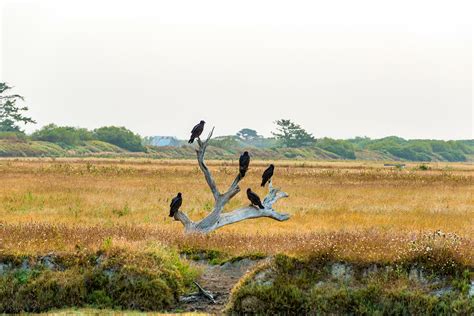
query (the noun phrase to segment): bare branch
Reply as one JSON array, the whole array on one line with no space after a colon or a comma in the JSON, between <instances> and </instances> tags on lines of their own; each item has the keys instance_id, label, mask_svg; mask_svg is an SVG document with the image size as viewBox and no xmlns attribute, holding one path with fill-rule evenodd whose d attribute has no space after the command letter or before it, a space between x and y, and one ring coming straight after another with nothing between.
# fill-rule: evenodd
<instances>
[{"instance_id":1,"label":"bare branch","mask_svg":"<svg viewBox=\"0 0 474 316\"><path fill-rule=\"evenodd\" d=\"M251 205L249 206L240 208L230 212L219 214L217 215L214 211L207 217L195 225L195 231L205 233L210 232L227 225L250 219L265 217L280 221L285 221L290 218L289 214L281 213L278 212L273 209L273 204L282 198L288 197L288 194L277 188L274 188L270 182L269 188L269 192L265 198L263 204L265 208L261 209ZM216 214L211 221L209 218L213 213Z\"/></svg>"},{"instance_id":2,"label":"bare branch","mask_svg":"<svg viewBox=\"0 0 474 316\"><path fill-rule=\"evenodd\" d=\"M240 187L238 186L239 182L243 179L240 174L239 172L238 174L231 185L227 191L222 195L226 203L231 199L237 194L240 192Z\"/></svg>"},{"instance_id":3,"label":"bare branch","mask_svg":"<svg viewBox=\"0 0 474 316\"><path fill-rule=\"evenodd\" d=\"M269 192L267 196L264 199L262 203L263 204L265 208L271 208L274 203L279 200L279 199L288 197L287 193L282 191L278 188L274 188L272 184L272 180L270 180L269 185Z\"/></svg>"},{"instance_id":4,"label":"bare branch","mask_svg":"<svg viewBox=\"0 0 474 316\"><path fill-rule=\"evenodd\" d=\"M0 100L5 100L6 98L6 100L18 98L19 99L24 100L24 97L20 95L8 95L6 96L0 96Z\"/></svg>"},{"instance_id":5,"label":"bare branch","mask_svg":"<svg viewBox=\"0 0 474 316\"><path fill-rule=\"evenodd\" d=\"M216 184L209 170L204 161L204 157L206 149L208 145L208 143L212 136L214 130L214 126L206 139L203 143L199 137L197 141L200 148L196 150L197 155L197 159L201 170L204 174L206 180L209 186L214 197L215 201L217 201L220 195Z\"/></svg>"},{"instance_id":6,"label":"bare branch","mask_svg":"<svg viewBox=\"0 0 474 316\"><path fill-rule=\"evenodd\" d=\"M239 222L244 220L256 218L266 217L271 218L278 221L284 221L289 219L289 214L279 213L274 210L270 208L260 209L254 206L248 206L235 210L231 212L222 214L221 217L213 229L214 230L223 226Z\"/></svg>"},{"instance_id":7,"label":"bare branch","mask_svg":"<svg viewBox=\"0 0 474 316\"><path fill-rule=\"evenodd\" d=\"M189 218L183 211L179 211L179 209L174 215L174 219L180 221L182 221L181 222L185 228L186 231L191 229L194 225L194 222L191 220Z\"/></svg>"},{"instance_id":8,"label":"bare branch","mask_svg":"<svg viewBox=\"0 0 474 316\"><path fill-rule=\"evenodd\" d=\"M273 204L282 198L288 197L288 194L282 191L278 188L273 187L272 181L269 182L269 191L262 203L265 209L260 209L252 205L240 208L230 212L222 213L224 207L234 196L240 192L239 182L243 179L239 173L234 180L227 191L223 194L220 193L214 180L209 170L204 161L205 152L214 131L214 126L204 142L199 137L197 140L199 147L196 151L199 165L212 192L215 202L213 210L204 218L200 221L196 222L192 221L183 211L177 211L174 216L175 220L181 221L185 229L186 233L208 233L224 226L249 219L264 217L270 218L279 221L284 221L289 219L289 214L279 213L273 209Z\"/></svg>"},{"instance_id":9,"label":"bare branch","mask_svg":"<svg viewBox=\"0 0 474 316\"><path fill-rule=\"evenodd\" d=\"M196 229L201 230L205 230L216 225L220 218L222 211L224 207L234 196L240 192L240 189L238 185L239 182L242 178L239 173L233 182L228 191L223 194L220 194L216 201L215 206L211 213L198 223L196 225Z\"/></svg>"},{"instance_id":10,"label":"bare branch","mask_svg":"<svg viewBox=\"0 0 474 316\"><path fill-rule=\"evenodd\" d=\"M193 281L193 282L197 287L199 291L199 293L206 297L207 298L214 304L216 304L216 302L213 295L208 291L204 290L197 282Z\"/></svg>"}]
</instances>

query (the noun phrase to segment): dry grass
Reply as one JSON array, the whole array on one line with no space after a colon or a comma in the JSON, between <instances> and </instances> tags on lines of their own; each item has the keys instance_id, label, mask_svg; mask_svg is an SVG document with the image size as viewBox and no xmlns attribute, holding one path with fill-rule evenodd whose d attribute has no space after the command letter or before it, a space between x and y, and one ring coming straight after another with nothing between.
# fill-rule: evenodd
<instances>
[{"instance_id":1,"label":"dry grass","mask_svg":"<svg viewBox=\"0 0 474 316\"><path fill-rule=\"evenodd\" d=\"M181 224L167 217L170 198L181 190L184 198L183 208L194 220L204 216L212 206L212 197L202 175L194 161L155 161L143 159L112 160L108 159L32 159L28 160L8 159L0 160L0 250L37 252L52 251L68 251L80 248L95 249L101 247L106 239L124 247L146 247L153 243L209 249L218 249L237 254L248 252L275 252L300 253L329 248L340 254L365 260L382 259L394 259L420 249L439 245L451 247L468 263L474 264L474 164L429 164L431 170L423 171L418 169L418 164L409 164L405 170L385 169L382 163L358 162L277 162L274 183L290 194L290 198L280 201L275 205L278 211L291 213L292 219L281 223L266 219L247 221L226 227L209 236L183 236ZM211 161L209 165L220 188L230 184L236 172L236 162L224 161ZM240 187L244 190L249 186L262 196L266 193L259 185L259 178L267 162L255 162ZM230 204L229 209L249 203L241 192ZM433 232L438 230L451 234L433 238Z\"/></svg>"}]
</instances>

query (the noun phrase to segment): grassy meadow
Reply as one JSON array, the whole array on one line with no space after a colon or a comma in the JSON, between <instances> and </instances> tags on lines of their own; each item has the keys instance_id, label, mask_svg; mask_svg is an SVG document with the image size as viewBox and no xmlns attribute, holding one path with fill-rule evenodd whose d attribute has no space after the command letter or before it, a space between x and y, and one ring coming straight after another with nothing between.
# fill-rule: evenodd
<instances>
[{"instance_id":1,"label":"grassy meadow","mask_svg":"<svg viewBox=\"0 0 474 316\"><path fill-rule=\"evenodd\" d=\"M383 260L395 260L438 247L448 248L466 264L474 265L474 165L458 163L428 163L426 168L417 163L410 163L403 169L384 167L382 162L303 162L277 161L273 183L291 195L275 204L277 211L291 213L291 219L285 222L277 222L266 218L246 221L225 227L207 236L184 236L182 224L168 217L170 199L178 192L183 192L183 209L194 219L202 218L212 207L212 196L196 162L192 160L104 159L6 159L0 160L0 252L23 253L71 252L80 249L95 251L107 245L138 251L159 245L181 250L190 249L218 250L231 255L259 254L304 254L322 250L331 250L337 257L360 261ZM261 174L268 163L254 160L247 175L240 185L242 190L226 208L231 209L248 204L244 190L249 186L263 198L267 191L259 186ZM230 185L237 171L237 161L209 161L208 164L221 191Z\"/></svg>"}]
</instances>

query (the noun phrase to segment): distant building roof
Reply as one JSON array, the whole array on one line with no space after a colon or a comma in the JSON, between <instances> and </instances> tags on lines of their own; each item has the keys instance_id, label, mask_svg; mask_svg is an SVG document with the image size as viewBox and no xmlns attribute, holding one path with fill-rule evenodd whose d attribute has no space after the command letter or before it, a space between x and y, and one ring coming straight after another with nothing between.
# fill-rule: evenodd
<instances>
[{"instance_id":1,"label":"distant building roof","mask_svg":"<svg viewBox=\"0 0 474 316\"><path fill-rule=\"evenodd\" d=\"M176 137L172 136L153 136L149 138L150 144L150 145L157 146L177 146L179 145L179 141Z\"/></svg>"}]
</instances>

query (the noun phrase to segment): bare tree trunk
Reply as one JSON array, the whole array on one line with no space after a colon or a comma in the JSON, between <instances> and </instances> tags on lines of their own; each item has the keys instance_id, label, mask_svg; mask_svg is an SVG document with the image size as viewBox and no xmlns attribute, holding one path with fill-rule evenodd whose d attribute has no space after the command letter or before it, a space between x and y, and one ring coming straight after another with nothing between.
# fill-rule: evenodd
<instances>
[{"instance_id":1,"label":"bare tree trunk","mask_svg":"<svg viewBox=\"0 0 474 316\"><path fill-rule=\"evenodd\" d=\"M289 219L289 215L285 214L279 213L273 209L273 204L277 202L280 198L287 198L288 194L273 186L271 180L269 183L269 192L262 202L264 209L261 209L252 205L233 210L233 211L222 213L224 207L234 196L240 192L239 183L242 179L239 172L226 192L220 193L214 180L209 170L204 161L205 152L214 130L213 128L204 142L198 138L197 142L199 147L196 151L199 166L204 175L215 201L212 211L204 218L197 222L192 221L183 211L177 211L174 216L175 220L181 221L187 233L209 233L221 227L249 219L265 217L280 221L284 221Z\"/></svg>"}]
</instances>

